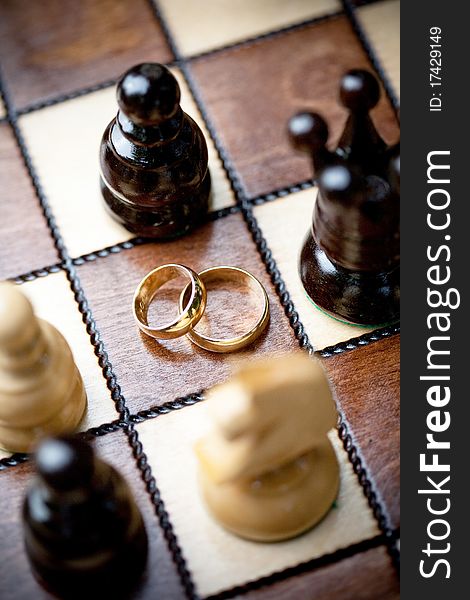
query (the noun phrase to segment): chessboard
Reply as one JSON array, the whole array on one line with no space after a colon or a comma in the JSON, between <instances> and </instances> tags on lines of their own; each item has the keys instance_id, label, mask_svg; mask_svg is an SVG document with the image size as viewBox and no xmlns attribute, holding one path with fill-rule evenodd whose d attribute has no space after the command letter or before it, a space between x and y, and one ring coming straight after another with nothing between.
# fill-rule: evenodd
<instances>
[{"instance_id":1,"label":"chessboard","mask_svg":"<svg viewBox=\"0 0 470 600\"><path fill-rule=\"evenodd\" d=\"M350 325L322 313L307 299L298 274L298 253L310 223L316 193L309 160L294 151L287 140L287 120L300 109L319 111L329 122L332 143L337 141L347 117L337 100L339 78L350 68L365 68L378 75L383 96L371 116L388 144L398 139L399 57L399 1L279 0L159 0L3 1L0 5L1 96L0 109L0 278L14 281L31 300L38 315L56 325L70 345L87 389L89 409L81 430L100 456L117 468L131 486L145 520L151 546L147 569L135 599L232 598L390 600L398 597L399 527L399 325L372 328ZM226 380L238 365L255 357L278 355L301 349L319 357L331 382L340 417L333 438L341 473L340 493L333 509L317 528L286 542L263 544L240 539L223 530L205 511L198 488L193 443L198 436L206 389ZM189 235L162 244L136 237L108 217L100 195L98 149L103 130L116 113L115 84L131 65L151 61L167 64L181 85L183 109L201 126L207 141L213 193L208 221ZM153 267L175 261L199 271L214 265L234 265L249 270L265 285L271 304L271 319L267 332L247 349L231 354L212 354L194 346L185 338L158 342L141 334L133 320L131 304L136 285ZM21 503L34 471L29 455L0 453L0 597L4 600L49 599L33 578L22 546ZM215 293L208 318L241 325L251 316L236 289L233 302Z\"/></svg>"}]
</instances>

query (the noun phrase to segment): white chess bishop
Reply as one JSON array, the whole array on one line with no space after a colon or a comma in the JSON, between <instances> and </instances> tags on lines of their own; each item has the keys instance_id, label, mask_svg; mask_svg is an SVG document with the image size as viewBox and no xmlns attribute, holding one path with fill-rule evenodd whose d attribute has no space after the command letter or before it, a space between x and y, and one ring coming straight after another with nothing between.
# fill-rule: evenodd
<instances>
[{"instance_id":1,"label":"white chess bishop","mask_svg":"<svg viewBox=\"0 0 470 600\"><path fill-rule=\"evenodd\" d=\"M83 380L75 364L69 345L59 331L50 323L35 316L31 303L16 285L0 282L0 447L11 452L28 452L33 450L38 440L45 436L74 431L82 419L86 409L87 401Z\"/></svg>"},{"instance_id":2,"label":"white chess bishop","mask_svg":"<svg viewBox=\"0 0 470 600\"><path fill-rule=\"evenodd\" d=\"M258 541L278 541L296 536L318 523L331 507L337 495L339 486L339 468L334 449L327 434L336 424L337 412L325 373L319 361L300 353L249 364L226 383L215 387L209 391L207 400L214 428L196 444L196 453L199 460L202 493L211 513L225 528L242 537Z\"/></svg>"}]
</instances>

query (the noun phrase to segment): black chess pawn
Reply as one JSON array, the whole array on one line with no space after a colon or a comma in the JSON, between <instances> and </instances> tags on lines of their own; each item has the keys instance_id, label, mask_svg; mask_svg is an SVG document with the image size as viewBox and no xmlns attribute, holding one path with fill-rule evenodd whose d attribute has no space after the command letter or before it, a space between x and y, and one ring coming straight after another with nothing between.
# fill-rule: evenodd
<instances>
[{"instance_id":1,"label":"black chess pawn","mask_svg":"<svg viewBox=\"0 0 470 600\"><path fill-rule=\"evenodd\" d=\"M301 251L299 269L303 285L313 302L330 314L348 322L371 325L387 324L398 320L400 291L399 282L399 146L389 149L380 137L368 114L369 110L378 103L380 86L369 72L354 70L344 75L341 85L341 99L351 112L335 153L325 149L328 133L326 125L320 116L309 113L297 113L289 123L289 135L296 148L310 153L317 178L318 194L314 209L312 225ZM315 127L298 127L299 117L315 116Z\"/></svg>"},{"instance_id":2,"label":"black chess pawn","mask_svg":"<svg viewBox=\"0 0 470 600\"><path fill-rule=\"evenodd\" d=\"M23 510L25 546L34 574L46 589L60 598L73 599L112 597L126 598L135 586L146 566L147 552L147 536L141 515L125 481L115 469L95 456L91 447L83 441L64 437L48 439L39 446L36 457L37 477L26 495Z\"/></svg>"},{"instance_id":3,"label":"black chess pawn","mask_svg":"<svg viewBox=\"0 0 470 600\"><path fill-rule=\"evenodd\" d=\"M155 63L146 63L134 67L124 74L117 87L118 114L104 132L100 148L101 188L105 203L114 218L132 232L140 236L164 239L182 235L200 223L207 212L211 185L206 141L200 128L180 107L180 90L176 79L165 66Z\"/></svg>"}]
</instances>

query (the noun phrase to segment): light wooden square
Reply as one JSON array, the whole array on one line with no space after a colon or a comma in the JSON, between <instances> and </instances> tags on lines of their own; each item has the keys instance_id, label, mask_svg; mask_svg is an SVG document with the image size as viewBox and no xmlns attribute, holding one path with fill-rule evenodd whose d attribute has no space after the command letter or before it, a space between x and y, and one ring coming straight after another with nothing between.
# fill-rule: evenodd
<instances>
[{"instance_id":1,"label":"light wooden square","mask_svg":"<svg viewBox=\"0 0 470 600\"><path fill-rule=\"evenodd\" d=\"M335 431L330 433L340 463L341 473L341 486L336 505L316 527L298 538L284 542L265 544L247 541L228 533L210 517L202 501L197 482L197 463L193 448L195 442L206 430L210 423L206 410L206 404L202 403L146 422L138 427L138 432L159 487L180 545L196 584L197 592L203 597L216 593L345 547L378 534L377 526L355 475Z\"/></svg>"},{"instance_id":2,"label":"light wooden square","mask_svg":"<svg viewBox=\"0 0 470 600\"><path fill-rule=\"evenodd\" d=\"M340 10L341 6L339 0L280 0L259 0L255 2L248 0L206 0L202 2L195 0L162 0L160 4L164 15L177 42L179 50L186 56L190 56L291 25L298 22L320 16Z\"/></svg>"},{"instance_id":3,"label":"light wooden square","mask_svg":"<svg viewBox=\"0 0 470 600\"><path fill-rule=\"evenodd\" d=\"M20 118L20 126L23 132L40 180L64 238L67 248L73 258L131 239L134 235L115 222L105 211L99 186L99 146L102 135L107 125L118 111L113 87L31 113ZM209 164L212 176L213 194L212 210L223 208L235 202L227 179L210 138L204 130L209 150ZM174 70L181 87L183 108L201 125L202 120L187 87L178 71Z\"/></svg>"},{"instance_id":4,"label":"light wooden square","mask_svg":"<svg viewBox=\"0 0 470 600\"><path fill-rule=\"evenodd\" d=\"M84 323L64 271L23 284L20 288L32 301L36 314L52 323L64 336L71 348L76 363L83 377L88 397L88 410L87 415L80 429L84 431L88 429L117 419L118 415L108 389Z\"/></svg>"},{"instance_id":5,"label":"light wooden square","mask_svg":"<svg viewBox=\"0 0 470 600\"><path fill-rule=\"evenodd\" d=\"M361 335L372 330L374 328L346 324L329 316L316 307L308 297L301 282L298 272L299 253L312 221L313 208L316 196L316 189L308 189L256 207L254 212L289 292L311 342L317 350Z\"/></svg>"},{"instance_id":6,"label":"light wooden square","mask_svg":"<svg viewBox=\"0 0 470 600\"><path fill-rule=\"evenodd\" d=\"M64 336L71 348L76 363L84 381L88 399L88 408L87 413L80 426L80 432L110 422L118 418L118 414L115 408L92 346L69 284L64 273L58 272L21 285L20 290L26 294L33 304L35 312L38 316L52 323ZM0 452L0 458L10 455L8 453Z\"/></svg>"},{"instance_id":7,"label":"light wooden square","mask_svg":"<svg viewBox=\"0 0 470 600\"><path fill-rule=\"evenodd\" d=\"M400 97L400 0L387 0L358 8L357 15L375 51L383 66L398 97Z\"/></svg>"}]
</instances>

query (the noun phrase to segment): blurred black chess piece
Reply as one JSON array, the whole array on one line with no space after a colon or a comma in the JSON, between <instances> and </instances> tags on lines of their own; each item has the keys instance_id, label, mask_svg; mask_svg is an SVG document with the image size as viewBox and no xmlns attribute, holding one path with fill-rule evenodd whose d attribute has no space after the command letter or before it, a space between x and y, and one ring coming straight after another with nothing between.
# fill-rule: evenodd
<instances>
[{"instance_id":1,"label":"blurred black chess piece","mask_svg":"<svg viewBox=\"0 0 470 600\"><path fill-rule=\"evenodd\" d=\"M305 289L315 304L332 315L348 322L370 325L388 324L399 320L400 278L399 191L399 145L388 147L378 133L368 113L377 103L381 94L378 82L370 72L361 70L351 70L343 76L340 86L340 100L350 113L336 150L332 152L327 149L328 129L324 120L318 114L306 112L296 114L289 120L289 136L294 147L311 155L318 187L318 194L314 209L312 227L304 243L300 257L300 276Z\"/></svg>"},{"instance_id":2,"label":"blurred black chess piece","mask_svg":"<svg viewBox=\"0 0 470 600\"><path fill-rule=\"evenodd\" d=\"M126 598L132 590L145 570L147 555L147 536L142 518L128 486L120 474L112 467L95 456L91 447L83 441L66 437L46 439L38 448L36 458L37 476L26 496L23 509L25 546L35 576L47 590L63 599L105 598Z\"/></svg>"},{"instance_id":3,"label":"blurred black chess piece","mask_svg":"<svg viewBox=\"0 0 470 600\"><path fill-rule=\"evenodd\" d=\"M174 76L165 66L155 63L145 63L133 67L122 76L117 88L118 113L105 130L100 147L101 188L105 203L114 218L132 232L140 236L156 238L171 238L184 234L199 224L207 214L211 185L206 141L200 128L180 107L180 88Z\"/></svg>"}]
</instances>

